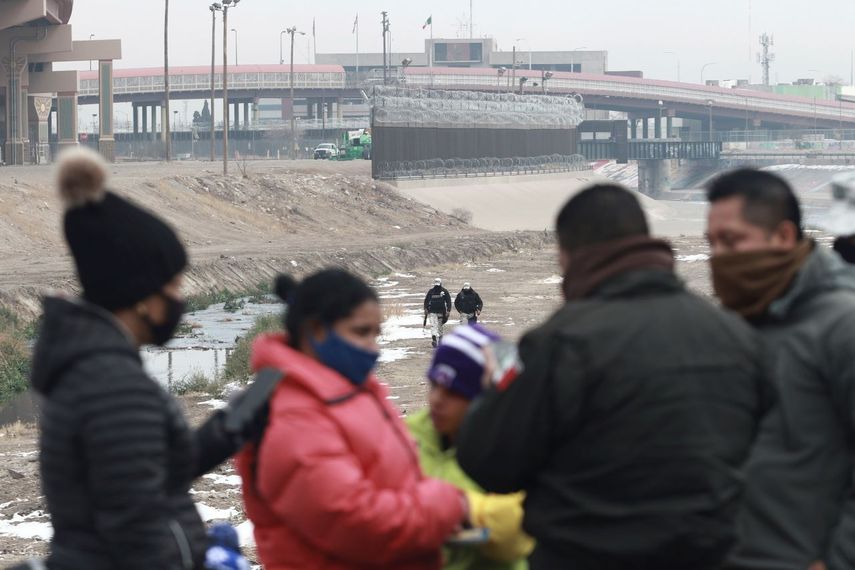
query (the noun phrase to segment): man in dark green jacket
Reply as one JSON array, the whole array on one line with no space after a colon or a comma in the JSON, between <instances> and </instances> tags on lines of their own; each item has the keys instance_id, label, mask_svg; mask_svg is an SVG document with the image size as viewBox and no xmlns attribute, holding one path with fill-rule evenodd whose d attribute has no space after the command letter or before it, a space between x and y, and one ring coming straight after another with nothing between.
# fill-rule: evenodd
<instances>
[{"instance_id":1,"label":"man in dark green jacket","mask_svg":"<svg viewBox=\"0 0 855 570\"><path fill-rule=\"evenodd\" d=\"M838 255L806 238L802 232L800 206L789 184L769 172L742 170L722 176L712 184L707 195L711 203L708 232L711 247L714 287L723 304L734 309L755 325L765 342L778 394L776 405L765 420L747 466L746 505L739 519L739 543L731 560L732 568L788 570L855 569L855 447L855 286L850 269Z\"/></svg>"},{"instance_id":2,"label":"man in dark green jacket","mask_svg":"<svg viewBox=\"0 0 855 570\"><path fill-rule=\"evenodd\" d=\"M532 570L567 568L578 570L705 570L719 567L735 540L735 519L742 493L741 465L747 457L767 396L756 336L745 323L690 293L675 274L672 249L664 242L652 239L637 199L626 190L612 185L589 188L568 201L557 220L566 303L542 326L524 336L519 348L523 369L515 379L506 378L472 405L458 442L458 461L469 476L489 492L526 491L524 529L538 541L530 562Z\"/></svg>"}]
</instances>

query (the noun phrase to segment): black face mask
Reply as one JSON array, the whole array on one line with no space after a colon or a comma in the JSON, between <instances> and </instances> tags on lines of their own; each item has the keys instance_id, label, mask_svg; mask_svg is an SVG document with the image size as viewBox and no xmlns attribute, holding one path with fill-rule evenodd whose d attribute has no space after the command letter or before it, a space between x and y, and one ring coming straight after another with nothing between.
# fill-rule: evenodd
<instances>
[{"instance_id":1,"label":"black face mask","mask_svg":"<svg viewBox=\"0 0 855 570\"><path fill-rule=\"evenodd\" d=\"M161 298L166 302L166 316L164 322L160 324L153 324L147 314L144 318L150 330L153 345L159 346L163 346L169 342L173 337L182 319L186 306L184 301L175 299L167 294L160 293Z\"/></svg>"}]
</instances>

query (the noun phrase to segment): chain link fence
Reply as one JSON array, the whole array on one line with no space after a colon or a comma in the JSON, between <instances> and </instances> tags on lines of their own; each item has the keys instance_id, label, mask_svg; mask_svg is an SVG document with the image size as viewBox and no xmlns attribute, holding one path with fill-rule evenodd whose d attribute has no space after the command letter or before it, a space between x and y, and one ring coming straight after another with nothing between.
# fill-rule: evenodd
<instances>
[{"instance_id":1,"label":"chain link fence","mask_svg":"<svg viewBox=\"0 0 855 570\"><path fill-rule=\"evenodd\" d=\"M387 179L457 178L549 173L586 171L592 169L589 163L583 155L555 155L546 156L502 158L444 159L382 162L378 163L379 178Z\"/></svg>"}]
</instances>

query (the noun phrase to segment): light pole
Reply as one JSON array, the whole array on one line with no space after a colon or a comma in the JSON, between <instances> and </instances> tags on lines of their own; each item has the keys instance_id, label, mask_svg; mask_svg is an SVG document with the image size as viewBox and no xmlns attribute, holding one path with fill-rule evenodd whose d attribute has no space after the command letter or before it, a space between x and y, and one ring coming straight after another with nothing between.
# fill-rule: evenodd
<instances>
[{"instance_id":1,"label":"light pole","mask_svg":"<svg viewBox=\"0 0 855 570\"><path fill-rule=\"evenodd\" d=\"M547 81L553 77L553 71L542 71L542 78L541 82L543 94L547 94Z\"/></svg>"},{"instance_id":2,"label":"light pole","mask_svg":"<svg viewBox=\"0 0 855 570\"><path fill-rule=\"evenodd\" d=\"M235 52L235 65L237 66L239 65L238 54L238 33L236 29L232 27L231 32L235 33L234 34Z\"/></svg>"},{"instance_id":3,"label":"light pole","mask_svg":"<svg viewBox=\"0 0 855 570\"><path fill-rule=\"evenodd\" d=\"M92 61L90 58L89 63L89 71L92 71ZM91 42L95 36L95 34L90 34L89 39Z\"/></svg>"},{"instance_id":4,"label":"light pole","mask_svg":"<svg viewBox=\"0 0 855 570\"><path fill-rule=\"evenodd\" d=\"M677 82L681 82L680 63L680 59L678 53L673 51L666 51L665 54L673 55L674 56L676 60L677 78Z\"/></svg>"},{"instance_id":5,"label":"light pole","mask_svg":"<svg viewBox=\"0 0 855 570\"><path fill-rule=\"evenodd\" d=\"M97 117L98 117L97 113L92 113L91 118L92 116L92 122L93 138L94 140L96 133L97 135Z\"/></svg>"},{"instance_id":6,"label":"light pole","mask_svg":"<svg viewBox=\"0 0 855 570\"><path fill-rule=\"evenodd\" d=\"M298 31L296 27L293 26L285 30L291 36L290 55L290 94L291 118L290 122L291 138L291 153L292 158L296 158L296 132L294 98L294 43L296 34L307 35L303 32ZM326 109L322 109L322 112L325 113Z\"/></svg>"},{"instance_id":7,"label":"light pole","mask_svg":"<svg viewBox=\"0 0 855 570\"><path fill-rule=\"evenodd\" d=\"M283 46L283 36L288 33L287 30L282 30L280 33L280 65L284 65Z\"/></svg>"},{"instance_id":8,"label":"light pole","mask_svg":"<svg viewBox=\"0 0 855 570\"><path fill-rule=\"evenodd\" d=\"M209 8L212 14L212 40L211 63L211 87L210 110L211 119L210 130L210 159L212 163L215 159L215 108L214 104L215 98L215 47L216 25L216 12L224 10L222 4L215 2Z\"/></svg>"},{"instance_id":9,"label":"light pole","mask_svg":"<svg viewBox=\"0 0 855 570\"><path fill-rule=\"evenodd\" d=\"M717 62L711 62L703 65L701 69L701 85L705 85L704 79L704 75L706 68L711 67L709 66L717 65Z\"/></svg>"},{"instance_id":10,"label":"light pole","mask_svg":"<svg viewBox=\"0 0 855 570\"><path fill-rule=\"evenodd\" d=\"M528 50L528 56L529 61L528 68L530 71L532 68L532 53L530 43L526 38L518 38L514 41L518 43L523 41L527 44Z\"/></svg>"},{"instance_id":11,"label":"light pole","mask_svg":"<svg viewBox=\"0 0 855 570\"><path fill-rule=\"evenodd\" d=\"M578 47L571 50L570 69L570 73L575 72L574 52L582 50L587 49L586 45L581 47ZM580 72L582 72L582 66L580 63Z\"/></svg>"},{"instance_id":12,"label":"light pole","mask_svg":"<svg viewBox=\"0 0 855 570\"><path fill-rule=\"evenodd\" d=\"M223 170L224 176L228 175L228 151L230 119L229 112L228 89L228 13L229 7L235 7L241 0L223 0L223 68L222 72L223 82L223 120L224 124L223 141Z\"/></svg>"},{"instance_id":13,"label":"light pole","mask_svg":"<svg viewBox=\"0 0 855 570\"><path fill-rule=\"evenodd\" d=\"M168 163L171 159L171 138L169 126L170 89L169 78L168 45L169 13L169 0L164 0L164 85L163 128L163 135L165 147L165 157Z\"/></svg>"},{"instance_id":14,"label":"light pole","mask_svg":"<svg viewBox=\"0 0 855 570\"><path fill-rule=\"evenodd\" d=\"M660 138L662 138L662 124L663 112L664 102L661 100L659 100L658 103L659 116L657 125L659 133Z\"/></svg>"}]
</instances>

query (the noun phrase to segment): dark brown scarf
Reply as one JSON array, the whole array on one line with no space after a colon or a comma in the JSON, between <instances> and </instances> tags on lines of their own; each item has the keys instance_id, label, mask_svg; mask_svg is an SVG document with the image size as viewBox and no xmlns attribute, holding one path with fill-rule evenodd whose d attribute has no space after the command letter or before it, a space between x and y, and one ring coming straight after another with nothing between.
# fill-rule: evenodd
<instances>
[{"instance_id":1,"label":"dark brown scarf","mask_svg":"<svg viewBox=\"0 0 855 570\"><path fill-rule=\"evenodd\" d=\"M761 250L720 255L712 257L711 264L714 291L723 305L748 319L753 319L764 315L772 303L786 292L814 248L814 241L805 239L793 250Z\"/></svg>"},{"instance_id":2,"label":"dark brown scarf","mask_svg":"<svg viewBox=\"0 0 855 570\"><path fill-rule=\"evenodd\" d=\"M563 292L566 300L570 301L585 298L605 281L619 274L635 270L649 269L667 271L673 271L674 265L673 251L667 242L646 236L635 236L584 247L571 253L569 267L564 276Z\"/></svg>"}]
</instances>

